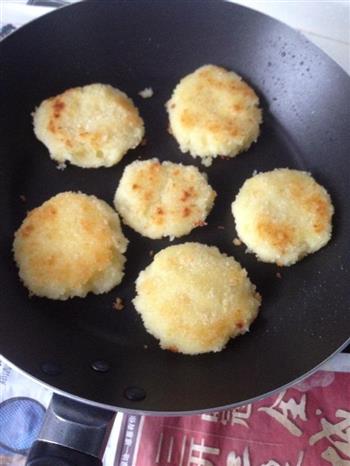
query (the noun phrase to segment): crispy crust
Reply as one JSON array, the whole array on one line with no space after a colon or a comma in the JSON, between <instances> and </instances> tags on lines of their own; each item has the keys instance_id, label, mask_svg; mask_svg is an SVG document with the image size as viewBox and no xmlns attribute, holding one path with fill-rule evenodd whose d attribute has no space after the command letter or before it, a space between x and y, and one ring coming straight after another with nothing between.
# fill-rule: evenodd
<instances>
[{"instance_id":1,"label":"crispy crust","mask_svg":"<svg viewBox=\"0 0 350 466\"><path fill-rule=\"evenodd\" d=\"M171 132L178 142L183 152L189 152L194 157L198 156L204 158L203 163L209 165L212 158L219 156L233 157L245 150L256 140L259 134L259 126L262 120L262 114L258 106L259 100L253 89L246 84L237 74L213 65L205 65L182 79L175 89L171 98L166 105L169 116Z\"/></svg>"},{"instance_id":2,"label":"crispy crust","mask_svg":"<svg viewBox=\"0 0 350 466\"><path fill-rule=\"evenodd\" d=\"M124 222L143 235L152 238L160 238L164 236L178 237L187 234L194 228L204 223L207 216L213 205L216 193L209 185L204 175L200 173L196 167L166 162L160 163L158 158L144 161L136 161L126 167L116 192L114 202L116 208L122 217Z\"/></svg>"},{"instance_id":3,"label":"crispy crust","mask_svg":"<svg viewBox=\"0 0 350 466\"><path fill-rule=\"evenodd\" d=\"M133 301L137 311L141 314L146 330L160 340L161 348L188 354L195 354L222 350L229 339L246 332L257 314L261 298L250 281L245 270L232 258L220 253L217 248L197 243L185 243L164 249L155 255L152 263L140 273L136 283L137 296Z\"/></svg>"},{"instance_id":4,"label":"crispy crust","mask_svg":"<svg viewBox=\"0 0 350 466\"><path fill-rule=\"evenodd\" d=\"M82 167L90 167L111 166L118 162L130 148L134 148L140 143L144 135L144 125L137 109L127 95L111 86L102 84L94 84L86 86L69 89L57 96L43 101L33 114L34 130L37 138L47 146L53 159L61 163L67 161Z\"/></svg>"},{"instance_id":5,"label":"crispy crust","mask_svg":"<svg viewBox=\"0 0 350 466\"><path fill-rule=\"evenodd\" d=\"M15 259L19 268L19 274L26 287L34 294L54 299L65 299L75 296L84 296L91 291L98 294L108 291L122 280L125 259L123 255L127 246L127 241L121 232L119 219L116 213L104 202L93 196L88 196L80 193L66 192L57 195L29 213L15 234L14 247Z\"/></svg>"},{"instance_id":6,"label":"crispy crust","mask_svg":"<svg viewBox=\"0 0 350 466\"><path fill-rule=\"evenodd\" d=\"M330 240L332 227L331 221L334 210L330 197L326 190L315 181L308 173L296 170L284 169L276 169L272 171L259 174L247 180L243 185L232 205L232 211L235 219L238 236L260 260L267 262L274 262L280 265L292 265L306 255L316 251L322 247Z\"/></svg>"}]
</instances>

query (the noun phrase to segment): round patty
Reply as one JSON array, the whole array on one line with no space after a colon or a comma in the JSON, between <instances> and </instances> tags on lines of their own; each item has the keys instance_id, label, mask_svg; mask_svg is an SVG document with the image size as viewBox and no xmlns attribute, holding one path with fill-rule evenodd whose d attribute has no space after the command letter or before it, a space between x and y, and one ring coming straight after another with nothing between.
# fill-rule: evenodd
<instances>
[{"instance_id":1,"label":"round patty","mask_svg":"<svg viewBox=\"0 0 350 466\"><path fill-rule=\"evenodd\" d=\"M15 259L19 269L19 275L24 284L32 294L53 299L65 300L74 296L85 297L88 292L99 294L109 291L122 281L125 258L123 254L126 250L128 242L121 231L119 218L117 214L108 204L94 196L89 196L81 193L65 192L53 197L28 213L22 224L15 234L13 248Z\"/></svg>"},{"instance_id":2,"label":"round patty","mask_svg":"<svg viewBox=\"0 0 350 466\"><path fill-rule=\"evenodd\" d=\"M287 169L276 169L269 172L259 174L245 181L232 205L232 212L235 220L237 233L241 241L245 243L250 251L255 253L258 259L265 262L270 262L285 266L292 265L305 256L318 250L330 240L332 227L331 220L334 210L330 197L326 190L315 181L310 174L302 171Z\"/></svg>"},{"instance_id":3,"label":"round patty","mask_svg":"<svg viewBox=\"0 0 350 466\"><path fill-rule=\"evenodd\" d=\"M147 331L158 339L162 348L187 354L195 354L222 350L230 338L246 332L257 315L261 299L249 279L245 270L233 258L220 253L217 248L197 243L186 243L165 248L155 255L152 263L140 273L136 282L137 295L133 302L143 321Z\"/></svg>"},{"instance_id":4,"label":"round patty","mask_svg":"<svg viewBox=\"0 0 350 466\"><path fill-rule=\"evenodd\" d=\"M144 137L144 123L132 101L125 93L109 85L99 84L92 84L86 86L69 89L61 94L43 101L33 114L34 126L34 131L37 137L49 150L51 158L60 163L68 162L84 168L109 167L119 162L128 150L137 146Z\"/></svg>"},{"instance_id":5,"label":"round patty","mask_svg":"<svg viewBox=\"0 0 350 466\"><path fill-rule=\"evenodd\" d=\"M114 202L116 208L122 217L125 223L144 236L154 239L166 236L173 237L178 237L188 234L194 228L203 224L213 205L216 194L207 181L205 175L201 174L195 166L186 166L165 161L161 163L156 159L143 161L136 161L126 167L116 192Z\"/></svg>"},{"instance_id":6,"label":"round patty","mask_svg":"<svg viewBox=\"0 0 350 466\"><path fill-rule=\"evenodd\" d=\"M262 120L262 113L259 107L259 100L253 89L249 86L235 73L213 65L205 65L183 78L176 87L171 98L166 105L169 116L170 130L179 144L182 152L189 152L193 157L200 156L204 165L210 165L214 157L221 156L234 157L239 153L248 149L253 142L257 140L259 133L259 126Z\"/></svg>"}]
</instances>

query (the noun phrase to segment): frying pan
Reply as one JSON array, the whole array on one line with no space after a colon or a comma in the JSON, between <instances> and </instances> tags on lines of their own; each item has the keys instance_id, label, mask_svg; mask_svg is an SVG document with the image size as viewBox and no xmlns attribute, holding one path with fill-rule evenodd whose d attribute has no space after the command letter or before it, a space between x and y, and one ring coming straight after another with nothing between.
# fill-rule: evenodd
<instances>
[{"instance_id":1,"label":"frying pan","mask_svg":"<svg viewBox=\"0 0 350 466\"><path fill-rule=\"evenodd\" d=\"M5 358L35 378L67 396L98 407L155 414L191 413L241 404L268 394L303 377L344 346L350 334L349 304L350 254L349 156L350 152L350 80L334 62L294 30L268 17L239 6L216 0L139 1L85 1L59 10L25 26L0 44L1 160L0 170L1 254L0 268L1 300L0 349ZM13 235L28 211L58 192L72 190L93 194L111 203L118 181L125 166L136 159L153 157L202 167L199 162L180 152L175 141L167 132L167 118L164 105L180 78L205 63L214 63L234 70L253 86L260 97L264 115L261 137L247 152L231 160L218 159L205 171L218 196L207 225L173 242L196 241L218 246L221 251L233 256L244 266L263 297L261 312L249 333L229 343L225 351L192 357L161 350L156 340L147 334L131 302L136 276L151 260L150 251L156 252L170 244L168 240L147 240L124 225L124 232L130 241L127 256L126 275L121 285L107 294L60 302L28 296L18 277L11 250ZM230 204L242 184L255 171L266 171L277 167L290 167L309 171L331 194L335 207L333 238L326 247L289 268L279 269L283 278L276 278L277 266L259 262L250 254L232 244L235 233ZM108 83L123 90L134 99L146 123L147 145L130 152L115 167L85 170L70 165L63 171L57 170L46 149L34 136L30 114L41 101L68 88L94 82ZM151 86L155 96L146 100L139 98L138 91ZM112 308L116 297L122 298L126 308L118 312Z\"/></svg>"}]
</instances>

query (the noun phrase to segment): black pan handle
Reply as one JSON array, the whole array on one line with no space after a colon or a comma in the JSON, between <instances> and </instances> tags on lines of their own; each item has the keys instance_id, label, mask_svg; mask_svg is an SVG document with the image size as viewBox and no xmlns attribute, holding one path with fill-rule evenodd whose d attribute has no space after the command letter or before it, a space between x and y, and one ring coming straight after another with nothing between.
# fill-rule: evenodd
<instances>
[{"instance_id":1,"label":"black pan handle","mask_svg":"<svg viewBox=\"0 0 350 466\"><path fill-rule=\"evenodd\" d=\"M26 466L101 466L103 456L116 413L111 411L86 404L60 395L54 394L48 407L42 428L37 441L33 445L27 459Z\"/></svg>"},{"instance_id":2,"label":"black pan handle","mask_svg":"<svg viewBox=\"0 0 350 466\"><path fill-rule=\"evenodd\" d=\"M39 441L35 441L30 451L26 464L26 466L101 466L102 463L101 459L91 456L82 453L56 444Z\"/></svg>"}]
</instances>

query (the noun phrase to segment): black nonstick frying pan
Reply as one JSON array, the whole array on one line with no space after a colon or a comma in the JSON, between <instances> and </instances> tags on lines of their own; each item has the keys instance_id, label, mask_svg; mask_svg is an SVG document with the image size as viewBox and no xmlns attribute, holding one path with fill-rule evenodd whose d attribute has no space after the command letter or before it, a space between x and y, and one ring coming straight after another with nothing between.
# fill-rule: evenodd
<instances>
[{"instance_id":1,"label":"black nonstick frying pan","mask_svg":"<svg viewBox=\"0 0 350 466\"><path fill-rule=\"evenodd\" d=\"M335 63L298 33L271 18L239 6L217 0L150 0L122 1L88 1L58 10L27 25L0 43L0 150L1 154L0 175L1 249L0 271L1 297L0 351L7 359L27 373L68 396L84 399L88 403L109 408L150 413L185 413L236 405L270 393L304 376L345 345L350 333L350 247L349 159L350 151L350 79ZM118 181L125 166L137 158L154 158L197 165L206 172L219 197L206 225L173 242L196 241L215 245L241 262L264 298L261 312L249 333L231 342L223 352L191 357L160 350L156 340L147 334L131 302L136 276L151 260L150 251L157 251L169 245L169 241L146 240L125 226L123 230L130 241L125 277L121 285L108 294L60 302L28 296L18 277L11 250L14 231L18 228L27 211L60 191L77 190L98 196L111 204ZM291 267L280 269L281 279L276 276L277 266L257 262L254 257L232 243L235 233L230 205L240 186L255 171L266 171L277 167L287 167L308 170L331 194L335 207L333 238L326 247ZM57 170L46 149L33 135L31 112L44 99L71 87L93 82L108 83L123 90L134 99L146 123L147 145L130 152L119 165L106 169L85 169L69 166L63 171ZM175 141L167 132L167 118L164 105L179 79L199 66L214 63L234 70L253 86L260 97L264 113L261 137L247 152L231 160L217 159L208 170L179 150ZM147 101L138 96L138 91L151 86L155 95ZM122 312L113 309L115 297L121 297L126 305Z\"/></svg>"}]
</instances>

